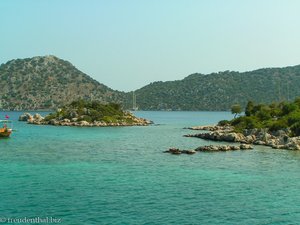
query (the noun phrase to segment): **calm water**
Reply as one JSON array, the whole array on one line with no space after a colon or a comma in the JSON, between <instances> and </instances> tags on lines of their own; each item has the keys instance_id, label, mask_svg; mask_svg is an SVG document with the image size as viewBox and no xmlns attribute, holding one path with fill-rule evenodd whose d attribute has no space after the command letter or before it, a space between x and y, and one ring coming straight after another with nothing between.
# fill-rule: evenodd
<instances>
[{"instance_id":1,"label":"calm water","mask_svg":"<svg viewBox=\"0 0 300 225\"><path fill-rule=\"evenodd\" d=\"M239 151L175 156L161 152L173 146L187 149L210 143L204 140L182 137L182 135L192 131L181 129L186 126L216 123L218 120L232 118L228 112L136 112L138 116L150 119L161 125L145 127L101 128L84 128L41 126L28 125L20 122L15 122L13 127L17 130L10 139L0 139L0 217L20 218L25 217L54 217L63 219L62 224L206 224L300 224L300 152L279 150L257 147L252 151ZM15 120L20 113L9 113ZM1 119L7 113L0 113Z\"/></svg>"}]
</instances>

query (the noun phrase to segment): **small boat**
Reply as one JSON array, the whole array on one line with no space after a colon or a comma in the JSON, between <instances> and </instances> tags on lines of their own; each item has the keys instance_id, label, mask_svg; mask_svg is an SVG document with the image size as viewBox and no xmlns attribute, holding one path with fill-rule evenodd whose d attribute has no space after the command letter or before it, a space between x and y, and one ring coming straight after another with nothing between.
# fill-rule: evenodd
<instances>
[{"instance_id":1,"label":"small boat","mask_svg":"<svg viewBox=\"0 0 300 225\"><path fill-rule=\"evenodd\" d=\"M0 120L0 137L9 137L11 135L12 131L12 130L11 126L8 126L12 124L12 121L8 120Z\"/></svg>"}]
</instances>

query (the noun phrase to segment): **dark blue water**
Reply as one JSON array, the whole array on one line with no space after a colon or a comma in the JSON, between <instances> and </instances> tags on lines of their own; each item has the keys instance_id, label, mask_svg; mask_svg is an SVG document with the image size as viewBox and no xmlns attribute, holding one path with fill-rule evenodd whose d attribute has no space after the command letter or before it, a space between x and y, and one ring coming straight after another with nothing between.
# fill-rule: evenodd
<instances>
[{"instance_id":1,"label":"dark blue water","mask_svg":"<svg viewBox=\"0 0 300 225\"><path fill-rule=\"evenodd\" d=\"M187 149L214 143L198 139L181 137L182 135L193 132L181 128L193 125L211 124L223 119L233 118L231 114L226 112L135 112L139 116L150 119L161 125L148 127L90 128L41 126L29 125L16 121L13 127L17 130L10 139L0 139L0 218L49 217L62 218L62 224L220 224L300 224L300 152L270 149L265 147L257 147L251 151L242 151L211 153L198 153L194 155L182 155L178 156L161 153L172 146ZM20 113L9 113L14 121ZM8 113L0 113L1 118Z\"/></svg>"}]
</instances>

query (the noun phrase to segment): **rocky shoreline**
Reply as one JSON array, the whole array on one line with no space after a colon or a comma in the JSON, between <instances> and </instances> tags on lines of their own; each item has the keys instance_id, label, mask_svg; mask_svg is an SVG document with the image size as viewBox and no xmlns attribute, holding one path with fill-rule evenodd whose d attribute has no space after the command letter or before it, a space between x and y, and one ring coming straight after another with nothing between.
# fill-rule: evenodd
<instances>
[{"instance_id":1,"label":"rocky shoreline","mask_svg":"<svg viewBox=\"0 0 300 225\"><path fill-rule=\"evenodd\" d=\"M142 118L138 118L133 116L134 115L128 114L128 116L133 121L132 123L128 123L124 121L116 122L110 122L98 121L88 122L83 120L79 121L78 118L66 119L52 119L48 121L44 117L37 113L33 115L29 113L24 113L19 117L19 121L23 121L29 123L27 124L42 125L64 126L89 127L101 127L122 126L147 126L151 124L153 124L153 122Z\"/></svg>"},{"instance_id":2,"label":"rocky shoreline","mask_svg":"<svg viewBox=\"0 0 300 225\"><path fill-rule=\"evenodd\" d=\"M184 128L184 129L197 130L213 131L232 131L232 127L231 126L227 126L211 125L206 125L204 126L196 126Z\"/></svg>"},{"instance_id":3,"label":"rocky shoreline","mask_svg":"<svg viewBox=\"0 0 300 225\"><path fill-rule=\"evenodd\" d=\"M300 150L300 137L289 137L289 131L288 129L272 132L267 129L247 129L242 133L234 132L234 128L229 126L215 126L206 126L192 127L188 129L195 130L204 130L209 132L200 133L196 134L188 134L183 136L188 137L194 137L209 140L215 141L234 142L242 143L247 144L262 145L271 147L275 149Z\"/></svg>"}]
</instances>

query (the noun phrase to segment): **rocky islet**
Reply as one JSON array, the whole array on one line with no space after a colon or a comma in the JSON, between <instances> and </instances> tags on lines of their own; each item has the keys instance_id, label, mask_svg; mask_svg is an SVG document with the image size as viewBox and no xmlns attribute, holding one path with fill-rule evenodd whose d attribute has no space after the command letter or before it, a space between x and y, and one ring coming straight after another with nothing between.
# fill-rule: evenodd
<instances>
[{"instance_id":1,"label":"rocky islet","mask_svg":"<svg viewBox=\"0 0 300 225\"><path fill-rule=\"evenodd\" d=\"M29 113L25 113L23 114L19 117L19 121L23 121L29 123L27 124L42 125L64 126L68 126L89 127L97 127L118 126L145 126L149 125L153 123L152 121L141 118L138 118L129 112L127 112L127 117L131 119L132 121L133 122L129 123L125 121L114 122L96 121L90 122L83 120L79 121L78 118L66 119L67 118L61 119L58 118L49 120L49 121L44 119L46 118L37 113L33 115Z\"/></svg>"}]
</instances>

